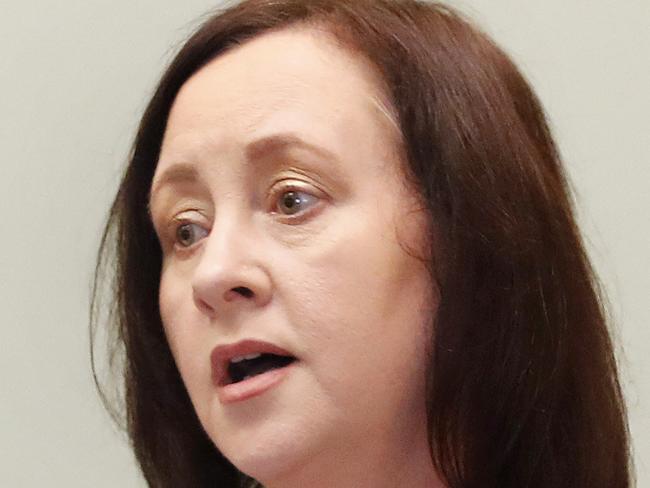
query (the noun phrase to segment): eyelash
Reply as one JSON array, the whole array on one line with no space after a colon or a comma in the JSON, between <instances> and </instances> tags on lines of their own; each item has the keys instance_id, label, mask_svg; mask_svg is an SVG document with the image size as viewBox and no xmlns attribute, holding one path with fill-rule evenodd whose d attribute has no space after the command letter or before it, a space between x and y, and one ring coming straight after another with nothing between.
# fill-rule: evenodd
<instances>
[{"instance_id":1,"label":"eyelash","mask_svg":"<svg viewBox=\"0 0 650 488\"><path fill-rule=\"evenodd\" d=\"M269 197L272 203L271 213L280 216L284 223L293 225L301 223L313 213L313 209L317 206L321 198L306 190L297 185L292 184L288 184L270 192ZM181 216L174 218L172 229L172 241L175 248L180 251L186 251L192 248L205 237L209 234L209 229L203 226L194 219L184 218ZM278 209L282 197L292 193L307 197L297 199L303 201L315 200L306 210L296 212L295 214L282 214ZM180 241L179 235L183 228L191 227L198 228L205 232L205 236L198 239L188 245L183 245ZM182 213L186 214L192 212L198 212L198 210L192 209Z\"/></svg>"},{"instance_id":2,"label":"eyelash","mask_svg":"<svg viewBox=\"0 0 650 488\"><path fill-rule=\"evenodd\" d=\"M281 216L285 223L293 224L297 224L302 222L312 214L314 207L316 207L322 198L298 185L292 184L287 184L274 190L272 189L269 195L273 213ZM306 196L306 199L300 198L297 200L308 201L313 200L312 204L306 209L293 214L282 214L278 209L282 197L291 193Z\"/></svg>"}]
</instances>

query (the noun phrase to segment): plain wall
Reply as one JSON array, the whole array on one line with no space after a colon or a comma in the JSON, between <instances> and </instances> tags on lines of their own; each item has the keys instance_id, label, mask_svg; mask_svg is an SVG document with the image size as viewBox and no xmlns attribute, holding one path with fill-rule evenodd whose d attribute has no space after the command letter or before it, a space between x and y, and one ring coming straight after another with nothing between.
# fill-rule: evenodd
<instances>
[{"instance_id":1,"label":"plain wall","mask_svg":"<svg viewBox=\"0 0 650 488\"><path fill-rule=\"evenodd\" d=\"M90 372L87 323L90 284L100 232L141 112L165 64L200 15L216 5L208 0L173 0L28 2L0 1L0 169L0 393L0 485L15 487L144 487L125 438L112 425L95 392ZM465 0L451 3L469 14L513 56L533 84L545 105L576 191L578 212L594 262L609 295L617 343L622 347L621 363L635 448L639 487L650 486L650 218L650 122L650 2L646 0Z\"/></svg>"}]
</instances>

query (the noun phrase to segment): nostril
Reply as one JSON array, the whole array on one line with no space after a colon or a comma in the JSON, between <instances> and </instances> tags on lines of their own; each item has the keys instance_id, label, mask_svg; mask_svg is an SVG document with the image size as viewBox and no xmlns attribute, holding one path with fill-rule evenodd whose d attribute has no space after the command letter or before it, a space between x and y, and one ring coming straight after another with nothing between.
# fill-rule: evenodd
<instances>
[{"instance_id":1,"label":"nostril","mask_svg":"<svg viewBox=\"0 0 650 488\"><path fill-rule=\"evenodd\" d=\"M253 296L253 291L246 287L236 287L231 290L241 295L246 298L252 298Z\"/></svg>"}]
</instances>

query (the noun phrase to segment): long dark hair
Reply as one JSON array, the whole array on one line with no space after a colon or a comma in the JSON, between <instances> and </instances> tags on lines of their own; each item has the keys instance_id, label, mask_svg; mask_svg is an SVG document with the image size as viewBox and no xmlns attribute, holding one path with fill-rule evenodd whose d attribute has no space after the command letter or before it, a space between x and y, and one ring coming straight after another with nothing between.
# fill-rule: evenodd
<instances>
[{"instance_id":1,"label":"long dark hair","mask_svg":"<svg viewBox=\"0 0 650 488\"><path fill-rule=\"evenodd\" d=\"M99 318L101 277L113 263L111 324L115 339L111 349L124 348L123 381L127 428L138 462L150 487L237 486L247 478L220 454L199 423L165 339L158 308L161 251L147 211L148 195L171 105L184 82L214 57L264 32L299 24L323 26L345 47L369 59L383 79L401 129L406 177L419 189L436 232L431 278L441 293L428 369L427 426L433 463L449 488L492 487L606 488L630 486L629 433L614 354L597 285L576 226L566 177L539 101L509 58L486 36L449 7L412 0L248 0L211 16L185 44L165 73L142 118L128 167L110 212L99 255L91 322L91 349L94 376L107 407L112 408L95 372L93 344Z\"/></svg>"}]
</instances>

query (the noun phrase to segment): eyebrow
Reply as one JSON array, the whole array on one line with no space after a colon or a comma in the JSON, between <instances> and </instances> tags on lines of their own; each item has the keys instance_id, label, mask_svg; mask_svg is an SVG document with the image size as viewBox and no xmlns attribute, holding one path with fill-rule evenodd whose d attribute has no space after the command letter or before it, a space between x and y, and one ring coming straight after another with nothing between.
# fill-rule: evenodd
<instances>
[{"instance_id":1,"label":"eyebrow","mask_svg":"<svg viewBox=\"0 0 650 488\"><path fill-rule=\"evenodd\" d=\"M294 147L307 150L314 153L323 158L336 162L338 159L333 152L323 147L308 142L291 132L285 132L263 137L248 144L245 151L247 161L255 161L263 159L267 154L280 152L289 148Z\"/></svg>"},{"instance_id":2,"label":"eyebrow","mask_svg":"<svg viewBox=\"0 0 650 488\"><path fill-rule=\"evenodd\" d=\"M153 196L161 188L168 184L189 183L193 183L199 179L198 171L194 166L188 163L175 163L163 172L152 184L151 190L149 194L149 202L151 202Z\"/></svg>"},{"instance_id":3,"label":"eyebrow","mask_svg":"<svg viewBox=\"0 0 650 488\"><path fill-rule=\"evenodd\" d=\"M291 132L285 132L262 137L247 144L245 148L246 162L254 162L263 160L268 155L285 151L293 147L309 151L333 163L338 163L339 160L333 152L323 147L308 142ZM198 171L194 165L186 162L173 163L153 182L149 197L150 203L153 196L163 187L170 184L193 183L200 179Z\"/></svg>"}]
</instances>

